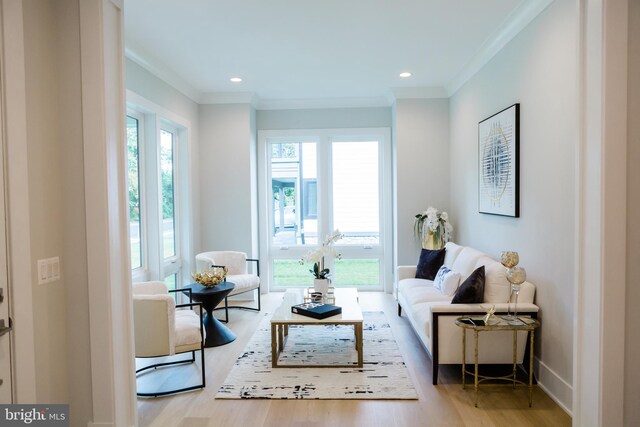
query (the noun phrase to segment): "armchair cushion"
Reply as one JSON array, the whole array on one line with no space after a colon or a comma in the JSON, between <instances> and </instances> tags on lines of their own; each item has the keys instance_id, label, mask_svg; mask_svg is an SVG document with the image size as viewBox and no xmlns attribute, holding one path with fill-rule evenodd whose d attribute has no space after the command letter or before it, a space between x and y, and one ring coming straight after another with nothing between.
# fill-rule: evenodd
<instances>
[{"instance_id":1,"label":"armchair cushion","mask_svg":"<svg viewBox=\"0 0 640 427\"><path fill-rule=\"evenodd\" d=\"M176 350L183 346L189 346L194 345L199 346L202 338L200 334L200 325L201 321L200 316L191 310L177 310L175 318L175 346ZM203 332L206 336L206 330L203 329Z\"/></svg>"},{"instance_id":2,"label":"armchair cushion","mask_svg":"<svg viewBox=\"0 0 640 427\"><path fill-rule=\"evenodd\" d=\"M235 275L227 275L227 281L231 282L235 284L234 290L229 293L229 297L230 296L246 292L252 290L257 289L260 284L260 280L258 276L251 274L237 274Z\"/></svg>"},{"instance_id":3,"label":"armchair cushion","mask_svg":"<svg viewBox=\"0 0 640 427\"><path fill-rule=\"evenodd\" d=\"M224 266L228 268L228 275L247 274L247 267L246 262L247 258L246 253L234 251L211 251L205 252L196 255L196 263L198 272L208 269L213 265Z\"/></svg>"},{"instance_id":4,"label":"armchair cushion","mask_svg":"<svg viewBox=\"0 0 640 427\"><path fill-rule=\"evenodd\" d=\"M167 293L163 294L133 294L135 350L136 357L151 357L159 355L173 355L175 350L175 328L176 322L175 317L176 311L174 298Z\"/></svg>"}]
</instances>

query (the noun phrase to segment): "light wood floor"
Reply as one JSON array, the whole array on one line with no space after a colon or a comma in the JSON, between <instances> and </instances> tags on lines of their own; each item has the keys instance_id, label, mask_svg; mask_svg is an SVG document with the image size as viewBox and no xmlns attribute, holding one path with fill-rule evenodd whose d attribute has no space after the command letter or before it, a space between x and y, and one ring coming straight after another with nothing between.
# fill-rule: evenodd
<instances>
[{"instance_id":1,"label":"light wood floor","mask_svg":"<svg viewBox=\"0 0 640 427\"><path fill-rule=\"evenodd\" d=\"M441 367L438 387L431 384L431 361L411 329L406 318L397 316L397 305L391 295L375 292L363 293L359 294L363 311L385 311L419 396L418 401L278 400L215 400L214 396L265 313L271 313L279 304L283 294L273 293L262 296L263 311L259 313L242 310L231 310L229 327L239 335L234 342L224 346L206 349L207 389L162 398L138 399L139 426L204 427L248 427L271 426L277 427L360 426L408 427L417 426L571 426L571 418L541 390L535 386L533 396L533 407L529 409L526 388L520 387L514 390L508 385L481 385L478 409L473 406L473 389L462 390L459 366ZM197 380L199 373L198 367L191 365L161 369L138 379L138 387L171 387L176 379L182 381Z\"/></svg>"}]
</instances>

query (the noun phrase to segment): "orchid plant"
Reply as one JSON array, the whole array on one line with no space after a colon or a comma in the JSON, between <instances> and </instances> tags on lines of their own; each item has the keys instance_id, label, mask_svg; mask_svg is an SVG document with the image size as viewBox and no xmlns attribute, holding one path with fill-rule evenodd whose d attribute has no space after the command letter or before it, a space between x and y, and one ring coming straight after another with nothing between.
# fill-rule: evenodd
<instances>
[{"instance_id":1,"label":"orchid plant","mask_svg":"<svg viewBox=\"0 0 640 427\"><path fill-rule=\"evenodd\" d=\"M417 238L424 239L425 235L429 233L434 235L434 239L438 242L440 241L447 242L450 240L453 229L452 225L450 224L447 212L441 212L433 207L429 207L427 210L415 215L414 226L414 232Z\"/></svg>"},{"instance_id":2,"label":"orchid plant","mask_svg":"<svg viewBox=\"0 0 640 427\"><path fill-rule=\"evenodd\" d=\"M326 236L322 244L302 257L299 262L300 264L313 263L313 268L308 271L313 274L316 279L328 279L330 272L329 268L325 268L325 257L328 257L340 259L341 256L332 245L344 236L337 228L331 235Z\"/></svg>"}]
</instances>

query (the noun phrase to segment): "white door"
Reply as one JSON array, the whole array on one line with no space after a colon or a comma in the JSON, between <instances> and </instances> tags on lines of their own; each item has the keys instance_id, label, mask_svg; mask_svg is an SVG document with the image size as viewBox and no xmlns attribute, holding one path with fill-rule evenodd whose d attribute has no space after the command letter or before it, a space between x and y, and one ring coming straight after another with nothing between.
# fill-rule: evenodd
<instances>
[{"instance_id":1,"label":"white door","mask_svg":"<svg viewBox=\"0 0 640 427\"><path fill-rule=\"evenodd\" d=\"M12 403L12 382L10 333L9 332L9 304L10 298L8 287L6 236L5 182L4 177L4 149L5 145L4 136L3 107L3 103L0 101L0 293L0 392L0 404L7 404ZM0 100L4 99L2 93L0 93Z\"/></svg>"}]
</instances>

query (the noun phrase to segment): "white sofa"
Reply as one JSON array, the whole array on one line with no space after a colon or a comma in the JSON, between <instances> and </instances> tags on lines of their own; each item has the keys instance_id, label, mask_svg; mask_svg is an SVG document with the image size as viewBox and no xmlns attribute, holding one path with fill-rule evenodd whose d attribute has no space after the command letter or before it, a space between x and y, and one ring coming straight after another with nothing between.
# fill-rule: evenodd
<instances>
[{"instance_id":1,"label":"white sofa","mask_svg":"<svg viewBox=\"0 0 640 427\"><path fill-rule=\"evenodd\" d=\"M438 368L439 364L462 364L462 330L454 324L457 317L468 314L486 314L484 307L495 305L496 314L503 314L507 313L510 287L505 274L506 270L500 263L484 253L469 247L465 247L449 242L446 246L444 265L461 275L460 284L478 267L485 265L485 279L484 302L480 304L450 304L453 296L444 295L433 286L433 281L415 278L416 266L398 266L397 271L398 284L397 289L398 315L401 316L403 311L421 342L432 360L433 372L433 385L437 384ZM479 340L479 364L513 364L513 333L508 331L481 332ZM535 286L529 282L524 282L521 287L517 306L519 315L537 317L538 307L534 304ZM521 364L528 346L527 332L518 332L517 361ZM474 361L473 334L467 334L466 361Z\"/></svg>"}]
</instances>

